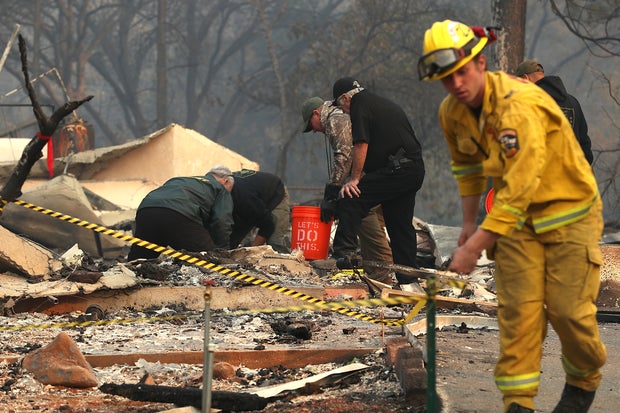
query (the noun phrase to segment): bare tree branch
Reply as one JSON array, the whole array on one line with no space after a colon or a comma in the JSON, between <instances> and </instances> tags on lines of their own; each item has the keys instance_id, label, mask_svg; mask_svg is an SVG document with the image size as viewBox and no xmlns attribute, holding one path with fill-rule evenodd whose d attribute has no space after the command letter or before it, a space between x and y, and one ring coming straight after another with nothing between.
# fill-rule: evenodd
<instances>
[{"instance_id":1,"label":"bare tree branch","mask_svg":"<svg viewBox=\"0 0 620 413\"><path fill-rule=\"evenodd\" d=\"M36 161L42 157L41 151L53 134L62 120L84 103L91 100L94 96L88 96L82 100L66 102L63 106L59 108L48 118L43 111L33 86L28 71L27 52L25 40L22 35L19 35L19 45L22 68L25 84L39 128L39 132L26 146L19 161L8 180L0 192L0 203L4 203L18 198L21 194L21 189L32 167Z\"/></svg>"},{"instance_id":2,"label":"bare tree branch","mask_svg":"<svg viewBox=\"0 0 620 413\"><path fill-rule=\"evenodd\" d=\"M557 15L564 23L568 30L583 40L586 45L593 55L596 55L591 46L597 47L607 55L612 56L618 56L620 52L618 48L620 45L620 37L615 33L609 33L617 25L617 21L620 17L620 9L615 2L610 2L607 5L603 2L577 2L573 0L566 0L563 9L560 8L557 0L550 0L553 13Z\"/></svg>"}]
</instances>

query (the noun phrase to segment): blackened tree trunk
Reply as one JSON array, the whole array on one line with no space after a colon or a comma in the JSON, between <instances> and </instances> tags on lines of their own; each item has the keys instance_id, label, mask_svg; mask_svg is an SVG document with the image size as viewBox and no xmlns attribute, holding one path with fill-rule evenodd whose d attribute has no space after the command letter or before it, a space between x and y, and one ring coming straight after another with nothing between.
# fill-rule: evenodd
<instances>
[{"instance_id":1,"label":"blackened tree trunk","mask_svg":"<svg viewBox=\"0 0 620 413\"><path fill-rule=\"evenodd\" d=\"M495 0L494 5L494 13L495 23L502 28L498 33L498 40L496 48L497 52L496 59L497 69L512 73L524 57L525 27L526 8L527 4L526 0Z\"/></svg>"},{"instance_id":2,"label":"blackened tree trunk","mask_svg":"<svg viewBox=\"0 0 620 413\"><path fill-rule=\"evenodd\" d=\"M167 25L167 0L158 0L158 15L157 38L157 93L156 97L157 115L157 120L156 124L161 128L165 127L168 123L168 108L167 103L168 99L167 92L167 56L166 49L167 43L166 39Z\"/></svg>"}]
</instances>

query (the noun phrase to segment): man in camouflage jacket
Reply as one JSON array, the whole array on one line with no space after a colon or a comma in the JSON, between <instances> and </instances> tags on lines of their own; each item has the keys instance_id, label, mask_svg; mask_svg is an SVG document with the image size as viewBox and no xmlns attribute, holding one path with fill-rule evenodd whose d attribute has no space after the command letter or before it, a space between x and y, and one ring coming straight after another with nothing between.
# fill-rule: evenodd
<instances>
[{"instance_id":1,"label":"man in camouflage jacket","mask_svg":"<svg viewBox=\"0 0 620 413\"><path fill-rule=\"evenodd\" d=\"M324 197L321 203L321 220L326 223L337 216L337 204L338 192L350 174L352 162L351 155L352 145L351 124L349 116L330 101L325 101L319 97L314 97L307 100L302 107L302 115L304 123L304 132L323 132L328 139L332 150L332 161L330 166L330 179L325 188ZM358 232L361 250L364 260L388 262L393 263L391 250L385 233L382 213L380 205L371 210L368 216L362 220L362 224ZM368 276L391 285L391 278L387 272L374 269L374 273Z\"/></svg>"}]
</instances>

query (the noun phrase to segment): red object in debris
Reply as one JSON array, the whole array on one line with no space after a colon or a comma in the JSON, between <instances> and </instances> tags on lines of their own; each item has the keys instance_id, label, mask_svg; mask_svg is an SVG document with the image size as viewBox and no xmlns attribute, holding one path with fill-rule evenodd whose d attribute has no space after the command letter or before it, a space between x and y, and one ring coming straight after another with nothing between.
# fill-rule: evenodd
<instances>
[{"instance_id":1,"label":"red object in debris","mask_svg":"<svg viewBox=\"0 0 620 413\"><path fill-rule=\"evenodd\" d=\"M203 280L202 283L203 285L208 286L214 286L216 284L214 279L213 281L212 279L210 280Z\"/></svg>"},{"instance_id":2,"label":"red object in debris","mask_svg":"<svg viewBox=\"0 0 620 413\"><path fill-rule=\"evenodd\" d=\"M92 126L86 124L80 119L63 126L54 138L54 158L65 157L72 153L76 153L94 149L94 132Z\"/></svg>"},{"instance_id":3,"label":"red object in debris","mask_svg":"<svg viewBox=\"0 0 620 413\"><path fill-rule=\"evenodd\" d=\"M291 244L291 250L299 249L303 251L305 260L319 260L326 259L329 253L330 237L332 222L325 223L320 220L320 207L310 206L295 206L292 210L291 219L292 223Z\"/></svg>"},{"instance_id":4,"label":"red object in debris","mask_svg":"<svg viewBox=\"0 0 620 413\"><path fill-rule=\"evenodd\" d=\"M491 188L488 192L485 199L485 209L487 214L489 213L493 205L494 197L494 188Z\"/></svg>"}]
</instances>

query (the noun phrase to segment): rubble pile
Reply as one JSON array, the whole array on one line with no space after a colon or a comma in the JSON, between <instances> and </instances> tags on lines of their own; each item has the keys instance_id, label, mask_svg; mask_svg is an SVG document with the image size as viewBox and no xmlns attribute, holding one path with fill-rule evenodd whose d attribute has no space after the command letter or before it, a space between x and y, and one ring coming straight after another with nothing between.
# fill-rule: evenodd
<instances>
[{"instance_id":1,"label":"rubble pile","mask_svg":"<svg viewBox=\"0 0 620 413\"><path fill-rule=\"evenodd\" d=\"M140 354L174 352L201 352L204 345L204 311L179 303L138 309L126 308L112 311L92 304L84 311L56 313L48 295L44 301L45 313L36 311L37 301L29 297L27 289L21 291L22 297L12 297L13 307L5 306L6 317L0 317L0 328L16 329L3 331L2 366L0 381L9 400L21 400L30 408L43 406L41 400L33 401L24 396L42 385L16 361L54 341L59 334L65 334L73 340L86 357L110 354ZM370 323L328 311L312 311L273 313L245 313L236 309L224 307L212 309L209 341L219 349L247 350L282 349L371 348L376 350L363 357L362 363L376 366L362 373L351 383L345 380L328 392L330 397L339 391L349 397L353 394L370 410L373 405L368 399L393 401L390 408L375 406L375 411L399 411L399 404L405 404L404 395L393 370L386 365L382 351L387 336L402 336L402 328ZM43 277L29 277L26 287L38 287L35 294L40 300L44 295L43 285L53 286L55 297L61 298L58 282L63 293L86 300L93 285L98 285L107 294L121 294L137 288L141 291L160 287L204 289L204 280L211 280L213 288L221 288L233 295L242 295L244 289L258 288L225 275L163 256L155 260L145 260L128 263L96 259L74 248L63 256L61 268ZM299 253L277 254L269 247L253 247L227 252L222 251L202 256L209 261L279 285L295 289L335 287L346 291L351 286L369 288L356 273L323 272L319 275ZM171 364L150 363L143 360L134 364L94 368L98 383L136 383L149 373L158 385L188 386L199 387L202 380L200 366L185 363ZM283 370L280 366L257 369L235 366L235 378L215 381L215 388L237 391L291 381L342 365L333 362ZM376 319L402 319L413 306L359 308L359 311ZM101 401L105 396L96 389L83 390L83 397ZM325 390L304 390L315 404L322 399L316 394ZM26 313L11 311L25 301L32 305ZM153 374L156 369L167 371L163 378ZM333 299L345 300L353 298L342 293ZM65 327L76 323L84 323L83 327ZM295 403L303 403L299 396L295 394ZM132 320L154 320L149 323ZM88 407L95 413L97 407Z\"/></svg>"},{"instance_id":2,"label":"rubble pile","mask_svg":"<svg viewBox=\"0 0 620 413\"><path fill-rule=\"evenodd\" d=\"M207 264L197 265L165 255L153 260L125 261L128 244L119 238L131 234L135 209L143 194L173 176L202 174L220 158L238 170L252 162L174 124L135 143L77 154L64 173L24 194L24 199L59 212L34 210L9 202L0 216L0 324L3 338L0 349L0 411L162 412L176 407L174 403L155 400L137 400L104 391L115 386L163 386L194 391L202 385L206 322L209 342L216 356L213 391L259 394L275 392L262 412L422 412L426 377L422 355L425 314L413 312L417 301L428 298L426 281L408 285L390 285L373 280L372 268L341 270L329 263L324 266L305 260L302 250L283 255L266 246L186 255ZM474 273L459 278L460 284L441 283L437 292L437 328L444 331L438 351L439 369L459 369L440 378L439 388L493 361L494 355L487 343L497 343L493 317L497 309L494 280L494 263L482 256ZM461 229L428 224L417 219L419 263L428 268L446 268ZM605 259L598 308L620 308L619 248L611 243L602 246ZM159 147L183 140L181 147L199 147L206 154L200 163L190 164L186 153L181 162L161 161ZM421 355L395 368L390 340L401 339ZM370 303L370 298L410 300L405 304L378 305ZM300 308L317 302L337 304L340 311L324 307ZM151 159L156 168L146 168L141 159ZM618 237L607 234L606 239L617 243ZM45 169L34 168L38 178ZM417 373L406 372L412 365Z\"/></svg>"}]
</instances>

